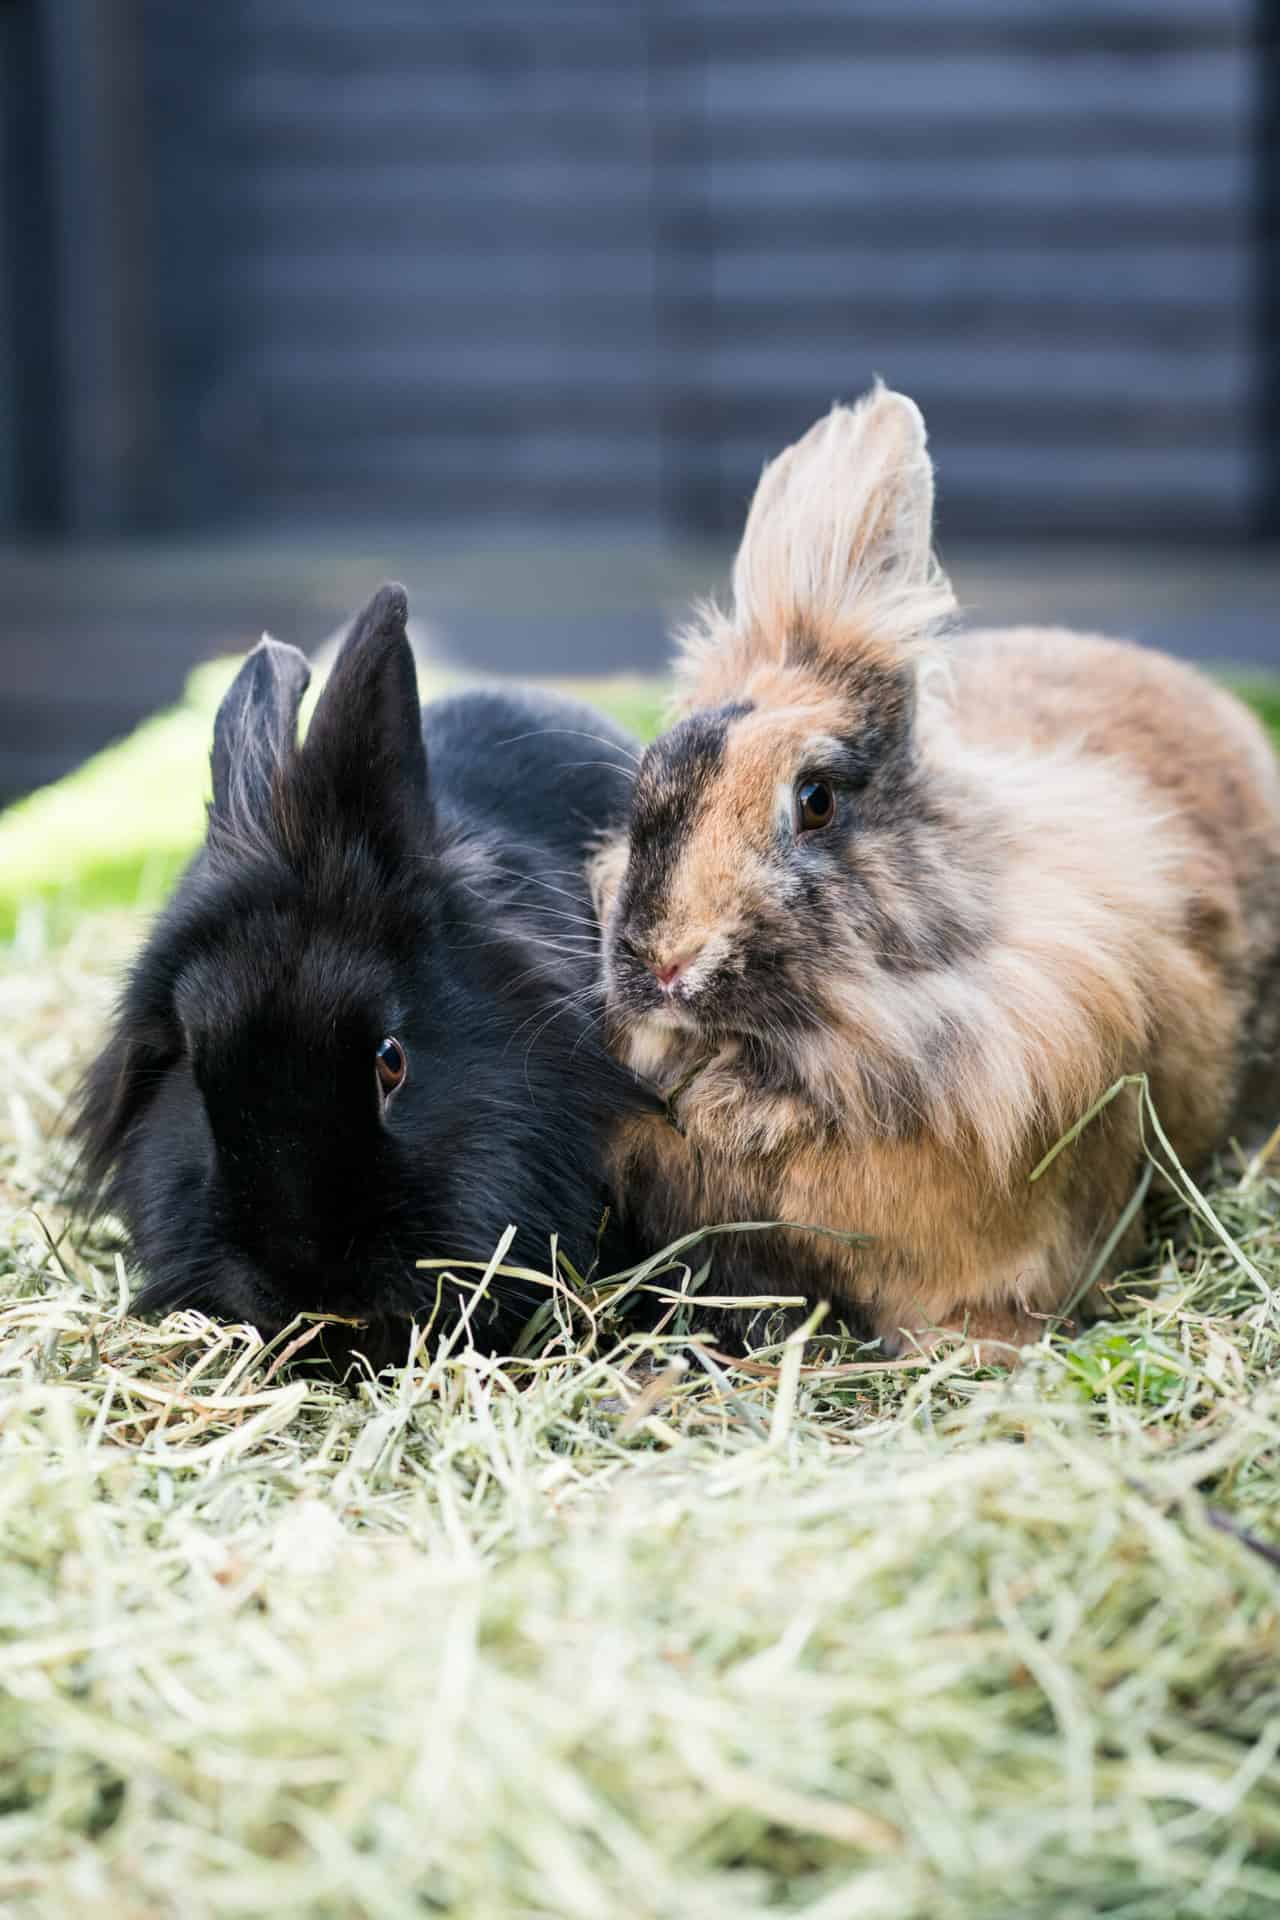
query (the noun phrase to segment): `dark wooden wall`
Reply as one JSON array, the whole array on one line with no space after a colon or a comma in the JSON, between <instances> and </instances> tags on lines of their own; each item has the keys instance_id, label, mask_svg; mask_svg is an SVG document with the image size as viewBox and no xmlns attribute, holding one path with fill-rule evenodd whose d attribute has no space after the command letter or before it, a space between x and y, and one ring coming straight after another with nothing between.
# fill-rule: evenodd
<instances>
[{"instance_id":1,"label":"dark wooden wall","mask_svg":"<svg viewBox=\"0 0 1280 1920\"><path fill-rule=\"evenodd\" d=\"M671 111L697 128L695 152L675 187L678 237L703 298L699 353L684 355L682 376L712 424L688 453L722 505L741 494L762 457L830 399L859 389L877 372L916 395L930 419L951 523L1115 529L1242 527L1259 510L1255 58L1244 0L934 0L915 6L880 0L850 8L801 0L787 9L697 1L684 9Z\"/></svg>"},{"instance_id":2,"label":"dark wooden wall","mask_svg":"<svg viewBox=\"0 0 1280 1920\"><path fill-rule=\"evenodd\" d=\"M13 127L14 111L12 97L16 59L13 18L0 10L0 530L14 523L18 510L16 442L18 361L15 328L15 265L9 246L14 230L17 153Z\"/></svg>"},{"instance_id":3,"label":"dark wooden wall","mask_svg":"<svg viewBox=\"0 0 1280 1920\"><path fill-rule=\"evenodd\" d=\"M1276 524L1267 394L1274 394L1274 305L1267 321L1262 11L1243 0L487 0L97 0L46 0L49 96L60 105L52 163L59 199L63 524L134 525L531 515L714 529L735 523L762 460L834 399L857 394L876 373L914 393L930 416L948 530L1244 535Z\"/></svg>"},{"instance_id":4,"label":"dark wooden wall","mask_svg":"<svg viewBox=\"0 0 1280 1920\"><path fill-rule=\"evenodd\" d=\"M248 393L263 500L280 512L419 501L427 510L654 513L658 458L652 115L643 7L474 4L311 6L276 0L247 7L227 100L241 171L244 218L233 241L242 357L228 375Z\"/></svg>"},{"instance_id":5,"label":"dark wooden wall","mask_svg":"<svg viewBox=\"0 0 1280 1920\"><path fill-rule=\"evenodd\" d=\"M54 260L60 226L52 188L51 146L42 25L34 0L0 0L0 536L9 530L46 531L60 523L64 463L60 451L59 375Z\"/></svg>"}]
</instances>

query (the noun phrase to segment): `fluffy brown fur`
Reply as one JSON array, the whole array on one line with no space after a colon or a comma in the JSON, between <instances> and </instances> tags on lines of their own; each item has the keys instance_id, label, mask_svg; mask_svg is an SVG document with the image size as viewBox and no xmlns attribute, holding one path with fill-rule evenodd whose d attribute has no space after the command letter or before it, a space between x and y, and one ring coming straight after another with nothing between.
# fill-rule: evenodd
<instances>
[{"instance_id":1,"label":"fluffy brown fur","mask_svg":"<svg viewBox=\"0 0 1280 1920\"><path fill-rule=\"evenodd\" d=\"M787 1285L823 1297L890 1345L952 1327L989 1339L1028 1340L1076 1292L1135 1189L1141 1166L1135 1101L1117 1099L1034 1186L1028 1177L1054 1141L1123 1073L1144 1071L1176 1151L1192 1167L1230 1139L1277 1118L1277 983L1280 976L1280 779L1266 736L1242 705L1181 664L1127 644L1050 629L940 638L953 600L931 551L932 475L919 410L880 388L852 409L838 408L764 471L735 568L733 614L709 608L682 648L682 720L648 751L637 779L629 832L600 850L593 879L606 934L606 995L616 1049L641 1075L682 1091L676 1125L649 1117L624 1122L613 1143L614 1183L638 1228L655 1244L702 1224L767 1217L871 1236L862 1247L803 1233L727 1240L728 1282L757 1292ZM837 800L830 825L801 831L797 793L817 779ZM665 987L652 969L682 969Z\"/></svg>"}]
</instances>

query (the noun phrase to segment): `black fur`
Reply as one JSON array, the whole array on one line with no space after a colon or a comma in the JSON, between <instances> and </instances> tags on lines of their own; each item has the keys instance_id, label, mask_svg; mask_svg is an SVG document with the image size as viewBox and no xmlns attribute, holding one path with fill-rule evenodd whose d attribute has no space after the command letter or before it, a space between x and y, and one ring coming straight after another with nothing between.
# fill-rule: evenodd
<instances>
[{"instance_id":1,"label":"black fur","mask_svg":"<svg viewBox=\"0 0 1280 1920\"><path fill-rule=\"evenodd\" d=\"M596 932L582 869L591 840L626 817L633 755L624 737L587 708L535 693L470 693L419 711L401 589L383 589L352 627L301 749L294 738L307 667L296 651L266 641L244 666L217 717L208 839L134 965L109 1041L84 1080L74 1124L86 1205L106 1205L123 1219L146 1278L140 1310L193 1306L276 1330L300 1311L329 1311L365 1323L353 1342L378 1360L405 1351L409 1321L434 1311L438 1277L414 1266L420 1258L488 1259L508 1221L519 1229L511 1258L545 1273L553 1233L580 1268L590 1264L605 1200L596 1145L608 1121L644 1098L600 1044ZM504 1344L547 1294L532 1284L499 1280L472 1320L478 1339ZM390 1034L407 1050L408 1078L383 1110L374 1050ZM446 1316L468 1295L447 1297Z\"/></svg>"}]
</instances>

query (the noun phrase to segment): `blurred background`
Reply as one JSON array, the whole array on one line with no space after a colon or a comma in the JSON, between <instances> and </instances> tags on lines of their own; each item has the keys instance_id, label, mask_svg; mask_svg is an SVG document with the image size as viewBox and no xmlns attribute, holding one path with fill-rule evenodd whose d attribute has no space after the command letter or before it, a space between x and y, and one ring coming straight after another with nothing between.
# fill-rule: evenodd
<instances>
[{"instance_id":1,"label":"blurred background","mask_svg":"<svg viewBox=\"0 0 1280 1920\"><path fill-rule=\"evenodd\" d=\"M427 646L470 667L554 674L660 669L671 612L722 578L760 464L829 405L882 375L924 405L938 465L940 546L972 617L1097 623L1209 659L1280 666L1280 11L1262 0L360 0L0 0L0 800L52 778L176 693L193 662L249 645L263 627L311 648L389 571L408 582Z\"/></svg>"}]
</instances>

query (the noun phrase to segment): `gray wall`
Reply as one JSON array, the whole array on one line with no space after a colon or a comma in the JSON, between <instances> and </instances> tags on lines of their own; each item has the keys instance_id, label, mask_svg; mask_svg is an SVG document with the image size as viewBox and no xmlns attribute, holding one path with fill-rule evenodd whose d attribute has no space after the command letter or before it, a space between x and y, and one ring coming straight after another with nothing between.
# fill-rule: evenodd
<instances>
[{"instance_id":1,"label":"gray wall","mask_svg":"<svg viewBox=\"0 0 1280 1920\"><path fill-rule=\"evenodd\" d=\"M931 0L931 5L795 6L780 36L775 11L743 1L694 7L704 27L672 104L698 126L699 149L679 189L691 276L706 249L702 351L683 362L683 382L703 398L715 429L689 458L704 465L721 501L742 491L762 456L832 397L858 389L876 372L918 396L929 416L952 524L1232 529L1258 510L1257 405L1261 369L1255 303L1254 57L1245 0Z\"/></svg>"},{"instance_id":2,"label":"gray wall","mask_svg":"<svg viewBox=\"0 0 1280 1920\"><path fill-rule=\"evenodd\" d=\"M14 523L18 512L16 448L18 363L14 319L15 273L3 243L13 228L14 171L12 113L10 90L13 83L14 52L12 45L12 24L0 9L0 531Z\"/></svg>"},{"instance_id":3,"label":"gray wall","mask_svg":"<svg viewBox=\"0 0 1280 1920\"><path fill-rule=\"evenodd\" d=\"M947 529L1243 534L1268 522L1263 401L1273 389L1260 307L1259 66L1247 0L588 0L218 0L103 0L113 60L85 59L73 0L50 0L63 198L85 224L62 275L67 523L433 519L493 512L713 529L735 522L762 460L826 406L881 375L917 395L931 418Z\"/></svg>"}]
</instances>

